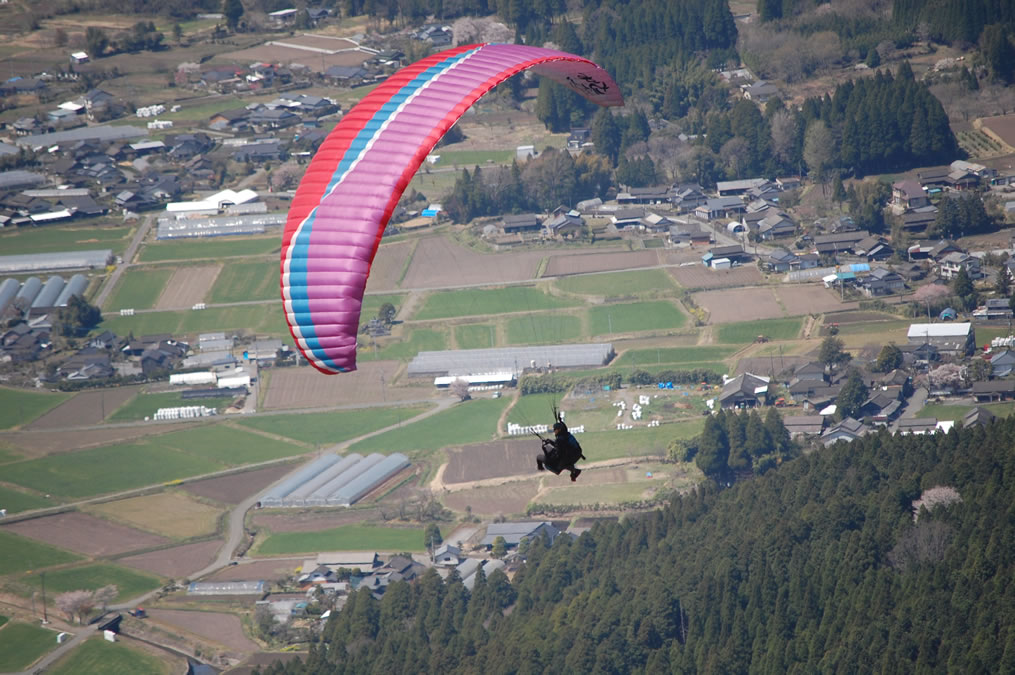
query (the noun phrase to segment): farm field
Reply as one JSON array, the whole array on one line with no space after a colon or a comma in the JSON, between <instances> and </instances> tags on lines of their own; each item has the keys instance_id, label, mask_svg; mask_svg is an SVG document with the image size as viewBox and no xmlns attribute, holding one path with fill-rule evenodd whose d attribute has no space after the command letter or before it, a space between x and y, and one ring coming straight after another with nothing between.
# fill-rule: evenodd
<instances>
[{"instance_id":1,"label":"farm field","mask_svg":"<svg viewBox=\"0 0 1015 675\"><path fill-rule=\"evenodd\" d=\"M616 297L654 295L671 293L677 290L673 278L661 269L647 269L609 273L572 276L558 279L554 283L555 287L564 292L580 295L604 297Z\"/></svg>"},{"instance_id":2,"label":"farm field","mask_svg":"<svg viewBox=\"0 0 1015 675\"><path fill-rule=\"evenodd\" d=\"M265 410L303 409L310 408L359 407L365 401L384 400L393 403L403 400L422 399L434 396L433 385L391 387L391 383L400 367L400 363L396 361L360 361L356 371L338 376L326 376L309 366L273 369L268 377L262 381L262 390L266 390L261 407Z\"/></svg>"},{"instance_id":3,"label":"farm field","mask_svg":"<svg viewBox=\"0 0 1015 675\"><path fill-rule=\"evenodd\" d=\"M581 304L575 301L552 296L537 288L525 286L514 286L500 289L461 289L453 291L439 292L428 295L423 305L412 318L416 320L428 320L488 314L503 314L515 312L528 312L561 308Z\"/></svg>"},{"instance_id":4,"label":"farm field","mask_svg":"<svg viewBox=\"0 0 1015 675\"><path fill-rule=\"evenodd\" d=\"M496 327L492 324L466 324L454 326L454 337L456 349L468 349L489 348L496 347L498 343L497 332Z\"/></svg>"},{"instance_id":5,"label":"farm field","mask_svg":"<svg viewBox=\"0 0 1015 675\"><path fill-rule=\"evenodd\" d=\"M51 650L56 647L56 637L57 633L49 629L21 622L11 622L0 628L0 672L13 672L22 671Z\"/></svg>"},{"instance_id":6,"label":"farm field","mask_svg":"<svg viewBox=\"0 0 1015 675\"><path fill-rule=\"evenodd\" d=\"M160 424L150 423L145 425L131 426L107 426L69 430L63 430L23 432L10 432L5 440L18 450L24 457L31 458L57 453L66 452L68 448L74 448L78 450L131 441L140 438L154 437L167 431L177 431L191 427L192 423L170 423Z\"/></svg>"},{"instance_id":7,"label":"farm field","mask_svg":"<svg viewBox=\"0 0 1015 675\"><path fill-rule=\"evenodd\" d=\"M340 526L379 523L383 521L383 507L378 505L362 507L358 505L347 509L324 509L315 511L297 510L293 513L288 513L286 509L279 511L261 511L254 514L252 521L254 526L266 529L273 533L290 532L315 532Z\"/></svg>"},{"instance_id":8,"label":"farm field","mask_svg":"<svg viewBox=\"0 0 1015 675\"><path fill-rule=\"evenodd\" d=\"M442 495L441 500L445 506L459 513L470 512L479 517L488 517L518 515L524 514L527 506L540 492L542 479L536 477L526 480L515 480L502 485L469 487L469 489L449 492ZM534 460L530 461L534 470ZM557 478L551 475L547 478Z\"/></svg>"},{"instance_id":9,"label":"farm field","mask_svg":"<svg viewBox=\"0 0 1015 675\"><path fill-rule=\"evenodd\" d=\"M6 486L0 485L0 508L6 509L9 514L13 514L25 511L42 508L54 505L53 501L44 498L38 495L12 489Z\"/></svg>"},{"instance_id":10,"label":"farm field","mask_svg":"<svg viewBox=\"0 0 1015 675\"><path fill-rule=\"evenodd\" d=\"M213 642L235 652L246 653L260 651L260 646L246 636L240 617L234 614L210 612L166 609L154 609L149 612L151 620L169 626L174 630L181 630L196 636L201 640Z\"/></svg>"},{"instance_id":11,"label":"farm field","mask_svg":"<svg viewBox=\"0 0 1015 675\"><path fill-rule=\"evenodd\" d=\"M261 256L280 251L281 239L276 235L262 237L250 238L231 237L212 240L201 238L159 241L143 246L138 258L138 262L157 262L184 261L244 256Z\"/></svg>"},{"instance_id":12,"label":"farm field","mask_svg":"<svg viewBox=\"0 0 1015 675\"><path fill-rule=\"evenodd\" d=\"M528 251L498 255L479 253L443 236L427 236L419 239L401 284L403 288L421 289L486 284L493 278L505 283L533 280L545 255L544 251Z\"/></svg>"},{"instance_id":13,"label":"farm field","mask_svg":"<svg viewBox=\"0 0 1015 675\"><path fill-rule=\"evenodd\" d=\"M447 146L434 152L440 156L434 166L441 167L453 166L458 167L467 167L490 164L509 165L515 156L515 152L510 150L448 150Z\"/></svg>"},{"instance_id":14,"label":"farm field","mask_svg":"<svg viewBox=\"0 0 1015 675\"><path fill-rule=\"evenodd\" d=\"M553 421L552 408L555 404L560 410L566 408L559 394L537 394L519 395L514 400L506 416L506 422L518 424L524 426L529 426L541 424L552 425Z\"/></svg>"},{"instance_id":15,"label":"farm field","mask_svg":"<svg viewBox=\"0 0 1015 675\"><path fill-rule=\"evenodd\" d=\"M162 311L173 310L184 310L192 308L196 304L204 302L209 289L215 281L222 267L218 265L190 265L176 268L170 280L164 287L158 298L155 309Z\"/></svg>"},{"instance_id":16,"label":"farm field","mask_svg":"<svg viewBox=\"0 0 1015 675\"><path fill-rule=\"evenodd\" d=\"M407 335L401 341L387 342L387 338L380 338L387 343L374 350L373 346L361 346L357 355L357 359L363 362L385 360L409 360L421 351L440 351L448 348L447 342L448 337L444 330L435 330L423 328L415 328L406 330Z\"/></svg>"},{"instance_id":17,"label":"farm field","mask_svg":"<svg viewBox=\"0 0 1015 675\"><path fill-rule=\"evenodd\" d=\"M377 408L319 413L261 416L238 420L239 425L282 436L317 447L324 447L338 444L385 427L394 425L420 414L432 407L424 405L401 407Z\"/></svg>"},{"instance_id":18,"label":"farm field","mask_svg":"<svg viewBox=\"0 0 1015 675\"><path fill-rule=\"evenodd\" d=\"M856 310L859 306L859 301L843 301L837 293L828 289L824 288L823 284L782 284L776 290L777 297L781 300L786 310L787 315L792 316Z\"/></svg>"},{"instance_id":19,"label":"farm field","mask_svg":"<svg viewBox=\"0 0 1015 675\"><path fill-rule=\"evenodd\" d=\"M494 437L497 432L497 420L509 401L502 399L477 399L457 404L452 408L419 421L360 441L350 446L349 451L362 453L377 452L388 455L392 452L417 453L435 450L442 447L486 440Z\"/></svg>"},{"instance_id":20,"label":"farm field","mask_svg":"<svg viewBox=\"0 0 1015 675\"><path fill-rule=\"evenodd\" d=\"M155 550L117 559L118 564L144 572L172 579L183 579L204 568L214 560L222 544L221 540L215 539Z\"/></svg>"},{"instance_id":21,"label":"farm field","mask_svg":"<svg viewBox=\"0 0 1015 675\"><path fill-rule=\"evenodd\" d=\"M697 264L693 265L668 268L668 272L672 275L679 285L691 290L702 289L712 289L751 286L763 283L764 278L756 266L742 266L724 270L715 270Z\"/></svg>"},{"instance_id":22,"label":"farm field","mask_svg":"<svg viewBox=\"0 0 1015 675\"><path fill-rule=\"evenodd\" d=\"M727 324L718 327L718 342L726 344L739 344L752 343L758 335L763 335L772 340L790 340L798 337L802 323L802 318L786 318L757 321L749 321Z\"/></svg>"},{"instance_id":23,"label":"farm field","mask_svg":"<svg viewBox=\"0 0 1015 675\"><path fill-rule=\"evenodd\" d=\"M276 481L293 469L293 464L285 463L248 471L187 483L183 486L184 490L199 497L210 499L226 504L235 504L263 489Z\"/></svg>"},{"instance_id":24,"label":"farm field","mask_svg":"<svg viewBox=\"0 0 1015 675\"><path fill-rule=\"evenodd\" d=\"M179 492L165 492L159 494L123 499L91 506L88 510L115 521L119 521L144 530L175 539L185 539L215 533L222 510L202 503Z\"/></svg>"},{"instance_id":25,"label":"farm field","mask_svg":"<svg viewBox=\"0 0 1015 675\"><path fill-rule=\"evenodd\" d=\"M4 387L0 387L0 429L10 429L19 425L23 425L39 417L69 398L71 394L34 392Z\"/></svg>"},{"instance_id":26,"label":"farm field","mask_svg":"<svg viewBox=\"0 0 1015 675\"><path fill-rule=\"evenodd\" d=\"M4 232L0 237L0 249L4 250L4 255L17 255L62 252L70 250L91 250L112 249L114 254L120 254L125 250L134 231L132 227L113 226L99 227L70 227L48 226L46 227L19 228L12 232Z\"/></svg>"},{"instance_id":27,"label":"farm field","mask_svg":"<svg viewBox=\"0 0 1015 675\"><path fill-rule=\"evenodd\" d=\"M682 365L708 361L716 361L728 358L738 351L738 347L715 345L688 347L663 347L655 349L634 349L624 352L613 362L613 366L637 366L675 364Z\"/></svg>"},{"instance_id":28,"label":"farm field","mask_svg":"<svg viewBox=\"0 0 1015 675\"><path fill-rule=\"evenodd\" d=\"M137 572L115 565L101 563L49 571L46 575L46 584L47 596L51 591L54 596L60 593L79 589L94 590L110 584L117 586L118 592L115 600L122 602L141 595L160 586L161 580L151 575ZM20 582L32 591L41 590L39 575L22 576Z\"/></svg>"},{"instance_id":29,"label":"farm field","mask_svg":"<svg viewBox=\"0 0 1015 675\"><path fill-rule=\"evenodd\" d=\"M992 340L999 337L1006 337L1012 334L1012 330L1005 326L993 326L975 325L974 327L976 342L979 347L991 344Z\"/></svg>"},{"instance_id":30,"label":"farm field","mask_svg":"<svg viewBox=\"0 0 1015 675\"><path fill-rule=\"evenodd\" d=\"M554 314L542 313L523 316L518 316L508 319L506 326L508 344L517 345L551 344L576 340L583 335L581 318L570 314L558 313Z\"/></svg>"},{"instance_id":31,"label":"farm field","mask_svg":"<svg viewBox=\"0 0 1015 675\"><path fill-rule=\"evenodd\" d=\"M784 308L780 305L773 289L768 287L702 291L692 295L694 302L709 313L709 323L717 324L777 318L785 315Z\"/></svg>"},{"instance_id":32,"label":"farm field","mask_svg":"<svg viewBox=\"0 0 1015 675\"><path fill-rule=\"evenodd\" d=\"M116 311L127 308L144 309L153 309L173 272L168 268L127 268L114 291L102 308L106 311Z\"/></svg>"},{"instance_id":33,"label":"farm field","mask_svg":"<svg viewBox=\"0 0 1015 675\"><path fill-rule=\"evenodd\" d=\"M398 552L403 551L420 552L425 550L422 527L398 528L375 526L350 525L317 532L292 532L272 534L257 547L255 554L260 556L302 553L310 553L319 551L374 550L380 552Z\"/></svg>"},{"instance_id":34,"label":"farm field","mask_svg":"<svg viewBox=\"0 0 1015 675\"><path fill-rule=\"evenodd\" d=\"M80 498L150 485L224 469L225 465L202 457L170 449L154 442L142 442L114 445L8 464L3 467L6 481L69 498ZM111 466L118 467L117 471L108 471Z\"/></svg>"},{"instance_id":35,"label":"farm field","mask_svg":"<svg viewBox=\"0 0 1015 675\"><path fill-rule=\"evenodd\" d=\"M286 337L290 334L279 304L271 302L261 304L241 305L211 308L199 311L149 311L130 316L105 317L100 325L95 330L99 332L109 330L119 335L126 335L132 332L136 335L167 333L179 336L216 331L235 331L262 336Z\"/></svg>"},{"instance_id":36,"label":"farm field","mask_svg":"<svg viewBox=\"0 0 1015 675\"><path fill-rule=\"evenodd\" d=\"M212 284L206 300L210 303L229 303L256 300L275 300L279 298L280 291L277 271L278 260L266 260L234 262L224 265Z\"/></svg>"},{"instance_id":37,"label":"farm field","mask_svg":"<svg viewBox=\"0 0 1015 675\"><path fill-rule=\"evenodd\" d=\"M195 400L184 400L181 392L170 391L157 393L138 393L130 400L119 407L108 418L108 422L119 422L140 421L153 416L159 408L195 405ZM211 408L215 408L220 414L232 403L232 399L202 399L196 403Z\"/></svg>"},{"instance_id":38,"label":"farm field","mask_svg":"<svg viewBox=\"0 0 1015 675\"><path fill-rule=\"evenodd\" d=\"M67 512L50 516L17 522L7 526L10 531L41 542L71 550L76 553L91 556L108 556L166 544L170 541L163 537L120 524L114 523L82 512Z\"/></svg>"},{"instance_id":39,"label":"farm field","mask_svg":"<svg viewBox=\"0 0 1015 675\"><path fill-rule=\"evenodd\" d=\"M681 328L687 321L686 315L672 303L667 301L651 301L644 302L596 306L589 309L589 336L598 336L654 330L669 330Z\"/></svg>"},{"instance_id":40,"label":"farm field","mask_svg":"<svg viewBox=\"0 0 1015 675\"><path fill-rule=\"evenodd\" d=\"M12 533L5 528L0 531L0 575L24 572L35 569L77 561L82 558L71 552L36 542Z\"/></svg>"},{"instance_id":41,"label":"farm field","mask_svg":"<svg viewBox=\"0 0 1015 675\"><path fill-rule=\"evenodd\" d=\"M374 259L367 282L366 289L366 294L390 293L397 290L405 274L419 242L416 238L381 244ZM399 303L392 301L398 308Z\"/></svg>"},{"instance_id":42,"label":"farm field","mask_svg":"<svg viewBox=\"0 0 1015 675\"><path fill-rule=\"evenodd\" d=\"M168 666L154 656L138 649L127 646L124 642L110 643L100 637L95 637L86 641L68 653L46 671L52 675L79 675L85 673L101 673L105 675L135 675L142 672L148 675L162 675L169 672Z\"/></svg>"},{"instance_id":43,"label":"farm field","mask_svg":"<svg viewBox=\"0 0 1015 675\"><path fill-rule=\"evenodd\" d=\"M26 427L32 431L101 424L108 414L136 395L140 388L136 386L122 386L106 389L81 391L73 394L70 398L41 416Z\"/></svg>"},{"instance_id":44,"label":"farm field","mask_svg":"<svg viewBox=\"0 0 1015 675\"><path fill-rule=\"evenodd\" d=\"M160 445L187 453L204 460L219 462L228 466L236 466L289 457L306 453L308 449L286 441L270 437L229 424L218 423L206 425L183 431L165 434L157 439Z\"/></svg>"},{"instance_id":45,"label":"farm field","mask_svg":"<svg viewBox=\"0 0 1015 675\"><path fill-rule=\"evenodd\" d=\"M552 255L543 274L544 277L549 277L626 270L655 266L659 264L659 257L656 252L651 250L629 251L620 250L611 252L584 253L568 255Z\"/></svg>"},{"instance_id":46,"label":"farm field","mask_svg":"<svg viewBox=\"0 0 1015 675\"><path fill-rule=\"evenodd\" d=\"M635 502L658 497L662 493L674 490L688 490L703 479L703 475L693 463L673 464L662 464L648 462L631 467L608 469L591 468L582 474L580 481L588 481L595 489L565 483L554 485L534 500L534 504L563 505L586 505Z\"/></svg>"}]
</instances>

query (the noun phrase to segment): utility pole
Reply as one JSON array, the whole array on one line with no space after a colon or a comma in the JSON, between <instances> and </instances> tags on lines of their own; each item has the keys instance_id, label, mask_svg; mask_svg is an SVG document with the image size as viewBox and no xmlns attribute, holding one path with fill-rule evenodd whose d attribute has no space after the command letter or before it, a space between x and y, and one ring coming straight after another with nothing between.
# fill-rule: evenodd
<instances>
[{"instance_id":1,"label":"utility pole","mask_svg":"<svg viewBox=\"0 0 1015 675\"><path fill-rule=\"evenodd\" d=\"M49 623L46 605L45 584L45 571L40 572L41 582L42 599L43 619L42 623L45 625Z\"/></svg>"}]
</instances>

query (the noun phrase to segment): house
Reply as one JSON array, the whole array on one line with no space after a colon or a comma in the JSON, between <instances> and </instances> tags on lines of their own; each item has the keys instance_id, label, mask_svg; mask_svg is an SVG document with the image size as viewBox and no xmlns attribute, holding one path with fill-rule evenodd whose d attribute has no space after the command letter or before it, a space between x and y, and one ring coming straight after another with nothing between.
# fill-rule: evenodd
<instances>
[{"instance_id":1,"label":"house","mask_svg":"<svg viewBox=\"0 0 1015 675\"><path fill-rule=\"evenodd\" d=\"M705 220L715 220L721 218L729 218L743 213L745 209L745 205L742 199L736 196L728 196L730 197L708 198L705 203L698 206L694 209L694 214L699 218Z\"/></svg>"},{"instance_id":2,"label":"house","mask_svg":"<svg viewBox=\"0 0 1015 675\"><path fill-rule=\"evenodd\" d=\"M783 248L776 248L769 255L762 258L760 263L768 270L774 272L783 272L788 271L798 264L798 257L794 254Z\"/></svg>"},{"instance_id":3,"label":"house","mask_svg":"<svg viewBox=\"0 0 1015 675\"><path fill-rule=\"evenodd\" d=\"M642 208L627 208L625 209L619 209L610 216L610 221L617 230L634 229L641 227L641 220L646 216L646 210Z\"/></svg>"},{"instance_id":4,"label":"house","mask_svg":"<svg viewBox=\"0 0 1015 675\"><path fill-rule=\"evenodd\" d=\"M585 221L577 211L571 210L566 212L562 211L557 212L544 222L544 227L551 236L557 237L565 239L569 239L583 236L585 232Z\"/></svg>"},{"instance_id":5,"label":"house","mask_svg":"<svg viewBox=\"0 0 1015 675\"><path fill-rule=\"evenodd\" d=\"M668 236L672 244L707 245L712 242L712 236L710 232L704 231L697 223L689 222L687 223L679 223L670 227Z\"/></svg>"},{"instance_id":6,"label":"house","mask_svg":"<svg viewBox=\"0 0 1015 675\"><path fill-rule=\"evenodd\" d=\"M964 416L962 420L962 427L969 428L973 426L987 426L995 420L996 416L989 410L978 406L974 406Z\"/></svg>"},{"instance_id":7,"label":"house","mask_svg":"<svg viewBox=\"0 0 1015 675\"><path fill-rule=\"evenodd\" d=\"M674 187L671 202L678 213L685 213L693 211L699 206L703 205L708 201L708 197L704 194L704 190L699 184L681 184Z\"/></svg>"},{"instance_id":8,"label":"house","mask_svg":"<svg viewBox=\"0 0 1015 675\"><path fill-rule=\"evenodd\" d=\"M912 180L904 180L895 182L892 186L892 206L900 212L925 206L929 204L929 200L927 196L919 182Z\"/></svg>"},{"instance_id":9,"label":"house","mask_svg":"<svg viewBox=\"0 0 1015 675\"><path fill-rule=\"evenodd\" d=\"M886 423L892 419L897 415L901 408L902 403L897 396L885 391L876 391L870 395L868 399L863 403L860 410L863 416L872 418L875 423Z\"/></svg>"},{"instance_id":10,"label":"house","mask_svg":"<svg viewBox=\"0 0 1015 675\"><path fill-rule=\"evenodd\" d=\"M542 226L536 214L532 213L527 214L507 215L503 217L502 226L504 233L508 234L512 234L524 232L537 232L541 230Z\"/></svg>"},{"instance_id":11,"label":"house","mask_svg":"<svg viewBox=\"0 0 1015 675\"><path fill-rule=\"evenodd\" d=\"M799 177L790 176L788 177L777 177L775 182L779 189L783 191L795 190L801 186L801 181Z\"/></svg>"},{"instance_id":12,"label":"house","mask_svg":"<svg viewBox=\"0 0 1015 675\"><path fill-rule=\"evenodd\" d=\"M911 324L908 331L908 338L909 344L929 344L934 346L939 353L955 356L971 355L975 349L975 335L972 323L958 323Z\"/></svg>"},{"instance_id":13,"label":"house","mask_svg":"<svg viewBox=\"0 0 1015 675\"><path fill-rule=\"evenodd\" d=\"M940 360L940 354L936 346L922 341L918 341L908 344L898 345L899 348L903 355L903 363L906 367L915 368L926 368L932 363Z\"/></svg>"},{"instance_id":14,"label":"house","mask_svg":"<svg viewBox=\"0 0 1015 675\"><path fill-rule=\"evenodd\" d=\"M938 275L944 279L952 279L956 277L960 270L964 269L968 275L970 279L978 279L984 276L981 270L981 264L979 259L961 251L957 251L948 254L939 260L938 265Z\"/></svg>"},{"instance_id":15,"label":"house","mask_svg":"<svg viewBox=\"0 0 1015 675\"><path fill-rule=\"evenodd\" d=\"M988 381L974 382L971 389L972 395L979 401L1005 401L1015 398L1015 380L992 380Z\"/></svg>"},{"instance_id":16,"label":"house","mask_svg":"<svg viewBox=\"0 0 1015 675\"><path fill-rule=\"evenodd\" d=\"M869 428L861 422L848 416L840 422L827 429L821 436L821 441L823 445L827 447L841 441L851 442L860 438L868 433Z\"/></svg>"},{"instance_id":17,"label":"house","mask_svg":"<svg viewBox=\"0 0 1015 675\"><path fill-rule=\"evenodd\" d=\"M843 252L851 252L857 244L870 236L869 232L861 230L855 230L815 236L814 241L815 249L819 254L832 255Z\"/></svg>"},{"instance_id":18,"label":"house","mask_svg":"<svg viewBox=\"0 0 1015 675\"><path fill-rule=\"evenodd\" d=\"M929 226L935 222L937 215L937 209L934 207L929 209L922 209L905 213L901 217L901 226L904 231L911 234L923 234Z\"/></svg>"},{"instance_id":19,"label":"house","mask_svg":"<svg viewBox=\"0 0 1015 675\"><path fill-rule=\"evenodd\" d=\"M1008 350L1004 350L999 352L992 354L990 359L991 373L991 377L996 378L1003 378L1011 375L1015 367L1015 351Z\"/></svg>"},{"instance_id":20,"label":"house","mask_svg":"<svg viewBox=\"0 0 1015 675\"><path fill-rule=\"evenodd\" d=\"M946 240L941 240L929 248L928 257L938 262L951 253L959 252L964 253L963 249L953 242Z\"/></svg>"},{"instance_id":21,"label":"house","mask_svg":"<svg viewBox=\"0 0 1015 675\"><path fill-rule=\"evenodd\" d=\"M973 311L972 316L977 319L988 320L1009 319L1013 318L1013 311L1009 304L1009 300L1002 298L992 298L986 300L983 305L977 308Z\"/></svg>"},{"instance_id":22,"label":"house","mask_svg":"<svg viewBox=\"0 0 1015 675\"><path fill-rule=\"evenodd\" d=\"M974 172L967 169L959 168L951 170L947 177L948 186L955 191L964 191L974 189L980 185L980 176Z\"/></svg>"},{"instance_id":23,"label":"house","mask_svg":"<svg viewBox=\"0 0 1015 675\"><path fill-rule=\"evenodd\" d=\"M807 254L798 255L800 269L810 269L817 268L820 263L820 255L816 253L805 253Z\"/></svg>"},{"instance_id":24,"label":"house","mask_svg":"<svg viewBox=\"0 0 1015 675\"><path fill-rule=\"evenodd\" d=\"M487 528L486 534L479 544L491 549L497 537L502 537L508 547L516 546L524 539L547 535L552 543L560 531L548 521L524 521L522 522L492 523Z\"/></svg>"},{"instance_id":25,"label":"house","mask_svg":"<svg viewBox=\"0 0 1015 675\"><path fill-rule=\"evenodd\" d=\"M900 435L925 435L938 432L938 420L935 418L910 418L899 420L896 425L896 432Z\"/></svg>"},{"instance_id":26,"label":"house","mask_svg":"<svg viewBox=\"0 0 1015 675\"><path fill-rule=\"evenodd\" d=\"M366 80L369 74L365 68L358 66L343 66L335 65L327 68L324 72L324 76L336 84L341 85L353 85L358 84Z\"/></svg>"},{"instance_id":27,"label":"house","mask_svg":"<svg viewBox=\"0 0 1015 675\"><path fill-rule=\"evenodd\" d=\"M222 111L212 115L209 121L209 127L218 130L228 128L238 129L247 126L247 122L250 112L247 108L237 108Z\"/></svg>"},{"instance_id":28,"label":"house","mask_svg":"<svg viewBox=\"0 0 1015 675\"><path fill-rule=\"evenodd\" d=\"M870 274L861 279L859 285L863 293L869 297L878 297L897 293L905 288L905 283L902 276L890 269L881 267L877 267L872 270Z\"/></svg>"},{"instance_id":29,"label":"house","mask_svg":"<svg viewBox=\"0 0 1015 675\"><path fill-rule=\"evenodd\" d=\"M767 240L783 236L792 236L796 231L796 224L784 214L780 212L776 212L768 215L758 223L758 235L763 240Z\"/></svg>"},{"instance_id":30,"label":"house","mask_svg":"<svg viewBox=\"0 0 1015 675\"><path fill-rule=\"evenodd\" d=\"M461 548L444 542L433 554L433 561L434 565L442 567L455 567L461 563Z\"/></svg>"},{"instance_id":31,"label":"house","mask_svg":"<svg viewBox=\"0 0 1015 675\"><path fill-rule=\"evenodd\" d=\"M917 182L929 192L940 192L948 183L948 176L952 169L950 166L941 166L922 169L917 172Z\"/></svg>"},{"instance_id":32,"label":"house","mask_svg":"<svg viewBox=\"0 0 1015 675\"><path fill-rule=\"evenodd\" d=\"M769 184L768 180L764 178L753 178L747 179L728 181L717 181L717 194L720 198L732 196L737 196L747 194L752 188L756 188Z\"/></svg>"},{"instance_id":33,"label":"house","mask_svg":"<svg viewBox=\"0 0 1015 675\"><path fill-rule=\"evenodd\" d=\"M272 109L258 109L251 112L247 119L250 125L260 130L281 129L295 125L301 121L301 117L287 109L281 108L276 108Z\"/></svg>"},{"instance_id":34,"label":"house","mask_svg":"<svg viewBox=\"0 0 1015 675\"><path fill-rule=\"evenodd\" d=\"M770 378L749 373L744 373L727 381L723 386L719 398L720 407L724 409L737 408L748 408L763 405L767 402Z\"/></svg>"},{"instance_id":35,"label":"house","mask_svg":"<svg viewBox=\"0 0 1015 675\"><path fill-rule=\"evenodd\" d=\"M580 150L585 144L590 142L591 134L591 130L588 128L571 128L567 141L567 147L569 150L576 151Z\"/></svg>"},{"instance_id":36,"label":"house","mask_svg":"<svg viewBox=\"0 0 1015 675\"><path fill-rule=\"evenodd\" d=\"M791 439L796 439L802 436L820 435L824 428L825 418L820 415L805 415L803 416L788 416L782 419L784 426L790 435Z\"/></svg>"},{"instance_id":37,"label":"house","mask_svg":"<svg viewBox=\"0 0 1015 675\"><path fill-rule=\"evenodd\" d=\"M669 203L672 195L670 186L653 186L651 187L632 187L624 191L618 192L616 199L618 204L656 204Z\"/></svg>"},{"instance_id":38,"label":"house","mask_svg":"<svg viewBox=\"0 0 1015 675\"><path fill-rule=\"evenodd\" d=\"M765 103L771 98L778 96L779 92L776 86L764 80L760 80L750 85L743 87L744 96L749 100L759 103Z\"/></svg>"},{"instance_id":39,"label":"house","mask_svg":"<svg viewBox=\"0 0 1015 675\"><path fill-rule=\"evenodd\" d=\"M282 144L274 140L250 143L239 147L233 152L232 159L239 162L243 162L262 163L266 161L280 161L285 159L288 155Z\"/></svg>"},{"instance_id":40,"label":"house","mask_svg":"<svg viewBox=\"0 0 1015 675\"><path fill-rule=\"evenodd\" d=\"M428 42L434 47L442 47L451 46L453 39L453 33L450 27L436 24L429 24L412 34L412 38L416 40Z\"/></svg>"},{"instance_id":41,"label":"house","mask_svg":"<svg viewBox=\"0 0 1015 675\"><path fill-rule=\"evenodd\" d=\"M668 232L669 228L674 222L667 217L654 213L648 213L640 222L642 229L649 232L658 233Z\"/></svg>"},{"instance_id":42,"label":"house","mask_svg":"<svg viewBox=\"0 0 1015 675\"><path fill-rule=\"evenodd\" d=\"M894 253L894 249L882 238L878 236L872 235L860 241L854 246L853 250L856 255L865 258L869 261L884 260L891 257Z\"/></svg>"},{"instance_id":43,"label":"house","mask_svg":"<svg viewBox=\"0 0 1015 675\"><path fill-rule=\"evenodd\" d=\"M733 262L739 262L749 260L750 256L746 253L741 245L729 245L727 246L717 246L710 249L702 258L703 264L710 267L716 267L716 262L720 260L726 260L728 265Z\"/></svg>"},{"instance_id":44,"label":"house","mask_svg":"<svg viewBox=\"0 0 1015 675\"><path fill-rule=\"evenodd\" d=\"M88 63L90 59L87 53L83 51L79 51L70 54L71 62L77 65Z\"/></svg>"},{"instance_id":45,"label":"house","mask_svg":"<svg viewBox=\"0 0 1015 675\"><path fill-rule=\"evenodd\" d=\"M834 403L838 397L842 387L841 383L824 386L814 386L809 393L800 398L805 410L811 409L816 410L824 414L831 414L823 412L826 408Z\"/></svg>"}]
</instances>

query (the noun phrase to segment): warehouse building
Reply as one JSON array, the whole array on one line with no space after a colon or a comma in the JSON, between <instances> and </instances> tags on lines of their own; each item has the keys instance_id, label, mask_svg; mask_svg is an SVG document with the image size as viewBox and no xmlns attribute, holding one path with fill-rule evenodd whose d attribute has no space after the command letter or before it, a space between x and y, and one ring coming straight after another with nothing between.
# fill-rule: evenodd
<instances>
[{"instance_id":1,"label":"warehouse building","mask_svg":"<svg viewBox=\"0 0 1015 675\"><path fill-rule=\"evenodd\" d=\"M265 493L259 501L263 508L292 508L334 506L350 506L410 465L408 457L398 452L388 456L374 453L365 457L355 453L340 458L332 452L319 458L303 469Z\"/></svg>"},{"instance_id":2,"label":"warehouse building","mask_svg":"<svg viewBox=\"0 0 1015 675\"><path fill-rule=\"evenodd\" d=\"M612 343L556 345L463 350L426 351L418 353L409 364L407 372L410 377L470 376L485 373L511 373L516 379L527 369L558 368L591 368L606 365L615 355Z\"/></svg>"},{"instance_id":3,"label":"warehouse building","mask_svg":"<svg viewBox=\"0 0 1015 675\"><path fill-rule=\"evenodd\" d=\"M0 256L0 274L20 274L50 271L88 269L100 269L111 263L114 258L111 249L72 251L64 252Z\"/></svg>"},{"instance_id":4,"label":"warehouse building","mask_svg":"<svg viewBox=\"0 0 1015 675\"><path fill-rule=\"evenodd\" d=\"M215 216L200 218L159 218L156 237L160 240L184 238L264 234L267 226L283 226L287 217L285 213L260 213L258 214Z\"/></svg>"}]
</instances>

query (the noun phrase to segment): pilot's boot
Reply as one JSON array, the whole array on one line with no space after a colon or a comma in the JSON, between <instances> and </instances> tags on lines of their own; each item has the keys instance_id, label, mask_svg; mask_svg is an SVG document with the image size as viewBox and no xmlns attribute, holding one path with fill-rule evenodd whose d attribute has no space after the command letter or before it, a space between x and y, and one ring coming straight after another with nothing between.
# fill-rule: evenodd
<instances>
[{"instance_id":1,"label":"pilot's boot","mask_svg":"<svg viewBox=\"0 0 1015 675\"><path fill-rule=\"evenodd\" d=\"M570 474L572 483L573 481L574 483L579 475L580 475L581 471L580 469L573 469Z\"/></svg>"},{"instance_id":2,"label":"pilot's boot","mask_svg":"<svg viewBox=\"0 0 1015 675\"><path fill-rule=\"evenodd\" d=\"M542 460L537 459L537 467L539 471L543 471L544 469L544 465L542 461Z\"/></svg>"}]
</instances>

